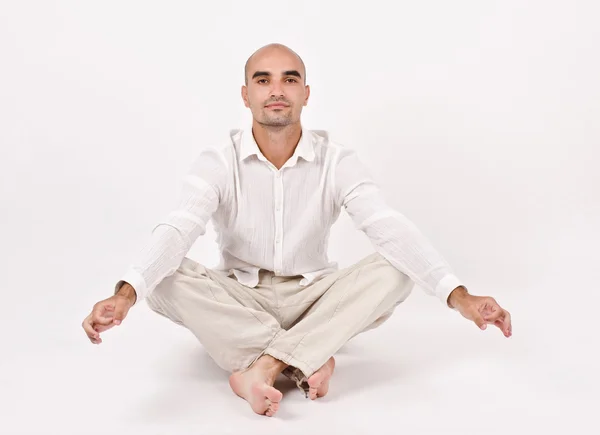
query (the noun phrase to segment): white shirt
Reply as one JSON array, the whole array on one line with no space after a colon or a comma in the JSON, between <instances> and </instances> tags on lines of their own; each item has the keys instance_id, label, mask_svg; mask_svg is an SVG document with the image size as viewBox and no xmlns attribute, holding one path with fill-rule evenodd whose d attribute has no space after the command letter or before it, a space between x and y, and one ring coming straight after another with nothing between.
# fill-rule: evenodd
<instances>
[{"instance_id":1,"label":"white shirt","mask_svg":"<svg viewBox=\"0 0 600 435\"><path fill-rule=\"evenodd\" d=\"M198 237L205 233L207 223L212 219L220 252L220 264L213 270L226 275L233 274L244 285L254 287L258 282L258 273L261 268L282 276L302 276L301 285L305 286L338 269L337 263L330 261L327 254L330 229L344 208L357 228L366 234L376 250L398 269L406 274L429 294L438 297L445 305L450 292L461 284L446 262L412 223L400 213L387 205L378 186L372 179L355 151L331 140L325 131L304 129L293 156L279 170L266 159L255 142L251 128L230 131L225 144L200 151L184 179L177 206L157 225L137 258L118 282L115 291L127 281L137 292L137 303L149 295L161 280L175 272Z\"/></svg>"}]
</instances>

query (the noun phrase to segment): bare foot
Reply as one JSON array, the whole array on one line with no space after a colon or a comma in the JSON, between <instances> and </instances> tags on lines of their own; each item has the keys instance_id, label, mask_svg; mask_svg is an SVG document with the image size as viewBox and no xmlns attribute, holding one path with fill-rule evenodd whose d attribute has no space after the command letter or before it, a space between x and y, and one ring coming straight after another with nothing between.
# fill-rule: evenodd
<instances>
[{"instance_id":1,"label":"bare foot","mask_svg":"<svg viewBox=\"0 0 600 435\"><path fill-rule=\"evenodd\" d=\"M273 387L274 382L277 376L286 366L281 362L266 354L247 370L233 373L229 378L229 382L232 389L238 396L246 400L250 405L254 412L261 415L272 416L276 413L279 408L279 403L282 398L282 393Z\"/></svg>"},{"instance_id":2,"label":"bare foot","mask_svg":"<svg viewBox=\"0 0 600 435\"><path fill-rule=\"evenodd\" d=\"M311 400L315 400L316 398L325 396L327 394L329 387L329 382L334 370L335 366L335 361L332 356L325 364L312 375L308 378L309 390L309 396Z\"/></svg>"}]
</instances>

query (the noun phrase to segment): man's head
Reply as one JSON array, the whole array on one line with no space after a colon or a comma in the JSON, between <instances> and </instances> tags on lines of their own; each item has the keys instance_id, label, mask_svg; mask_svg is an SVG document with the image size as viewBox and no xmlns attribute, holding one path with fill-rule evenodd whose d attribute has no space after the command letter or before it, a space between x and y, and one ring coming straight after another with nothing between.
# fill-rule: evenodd
<instances>
[{"instance_id":1,"label":"man's head","mask_svg":"<svg viewBox=\"0 0 600 435\"><path fill-rule=\"evenodd\" d=\"M251 109L254 120L261 125L269 127L281 127L299 122L303 106L307 105L310 89L306 84L306 72L303 60L292 50L282 44L270 44L259 49L247 60L245 68L245 84L242 88L242 96L245 106Z\"/></svg>"}]
</instances>

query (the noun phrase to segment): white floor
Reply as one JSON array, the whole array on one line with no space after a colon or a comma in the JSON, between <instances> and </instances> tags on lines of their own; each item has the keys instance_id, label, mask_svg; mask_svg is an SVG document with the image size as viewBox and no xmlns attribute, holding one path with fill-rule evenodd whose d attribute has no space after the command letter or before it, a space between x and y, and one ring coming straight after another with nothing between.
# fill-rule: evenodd
<instances>
[{"instance_id":1,"label":"white floor","mask_svg":"<svg viewBox=\"0 0 600 435\"><path fill-rule=\"evenodd\" d=\"M583 301L566 310L562 300L547 300L538 306L534 291L527 297L505 296L502 301L514 316L514 337L506 339L494 328L483 332L454 312L442 309L436 300L416 291L385 325L351 340L336 356L338 363L328 396L313 402L305 398L287 381L283 381L284 398L279 412L273 419L253 414L248 405L229 390L226 374L217 367L188 331L151 312L145 304L134 309L120 328L105 332L103 345L90 345L80 328L81 316L88 308L89 297L84 301L61 301L58 293L35 302L15 297L3 333L4 348L0 362L0 434L270 434L351 434L396 433L417 434L598 433L594 417L598 409L597 342L591 321L594 310Z\"/></svg>"}]
</instances>

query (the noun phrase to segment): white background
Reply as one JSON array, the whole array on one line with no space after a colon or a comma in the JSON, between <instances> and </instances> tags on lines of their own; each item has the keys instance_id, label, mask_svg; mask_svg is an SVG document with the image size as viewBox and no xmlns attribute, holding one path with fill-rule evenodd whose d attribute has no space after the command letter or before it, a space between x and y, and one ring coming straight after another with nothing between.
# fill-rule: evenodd
<instances>
[{"instance_id":1,"label":"white background","mask_svg":"<svg viewBox=\"0 0 600 435\"><path fill-rule=\"evenodd\" d=\"M323 0L299 2L2 1L0 8L0 260L2 303L0 338L0 432L70 434L445 433L597 432L598 382L598 270L600 234L600 25L600 8L595 1L490 1L348 2ZM240 97L244 62L254 50L272 41L287 44L304 58L313 95L302 118L306 127L329 130L337 141L357 149L384 189L391 204L412 219L446 257L474 294L493 296L513 314L514 336L506 340L495 327L484 332L419 290L379 329L359 336L340 351L329 397L309 402L294 389L286 393L276 418L259 417L228 389L227 375L215 366L189 332L152 313L145 304L135 307L122 326L105 333L102 346L90 345L80 325L94 303L108 296L159 218L170 209L182 177L196 153L251 118ZM368 241L343 214L333 232L329 254L344 267L373 252ZM211 230L188 254L209 266L217 265L216 245Z\"/></svg>"}]
</instances>

